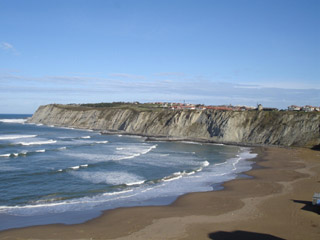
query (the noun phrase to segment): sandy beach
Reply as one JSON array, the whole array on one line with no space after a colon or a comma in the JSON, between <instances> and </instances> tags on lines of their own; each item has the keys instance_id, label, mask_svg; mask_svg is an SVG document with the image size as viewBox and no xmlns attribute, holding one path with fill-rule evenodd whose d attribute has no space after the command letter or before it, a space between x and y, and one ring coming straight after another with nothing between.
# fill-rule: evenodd
<instances>
[{"instance_id":1,"label":"sandy beach","mask_svg":"<svg viewBox=\"0 0 320 240\"><path fill-rule=\"evenodd\" d=\"M250 177L246 177L233 180L224 184L224 189L220 191L197 193L191 193L180 197L172 204L168 206L122 208L104 212L102 216L82 224L72 225L54 225L38 226L19 229L8 230L0 232L0 239L320 239L320 208L312 206L311 202L314 192L320 192L320 152L307 149L297 148L290 149L270 147L258 147L253 150L258 153L254 169L246 173Z\"/></svg>"}]
</instances>

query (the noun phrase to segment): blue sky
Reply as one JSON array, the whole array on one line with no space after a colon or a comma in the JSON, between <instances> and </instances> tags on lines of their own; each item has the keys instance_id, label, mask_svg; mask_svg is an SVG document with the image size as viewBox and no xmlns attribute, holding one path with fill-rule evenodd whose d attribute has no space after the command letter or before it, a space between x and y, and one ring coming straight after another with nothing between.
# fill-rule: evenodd
<instances>
[{"instance_id":1,"label":"blue sky","mask_svg":"<svg viewBox=\"0 0 320 240\"><path fill-rule=\"evenodd\" d=\"M0 113L33 113L39 105L54 103L74 103L128 101L172 101L211 104L255 105L260 102L265 106L284 108L291 104L304 105L320 105L320 0L139 0L53 0L49 1L37 0L0 0Z\"/></svg>"}]
</instances>

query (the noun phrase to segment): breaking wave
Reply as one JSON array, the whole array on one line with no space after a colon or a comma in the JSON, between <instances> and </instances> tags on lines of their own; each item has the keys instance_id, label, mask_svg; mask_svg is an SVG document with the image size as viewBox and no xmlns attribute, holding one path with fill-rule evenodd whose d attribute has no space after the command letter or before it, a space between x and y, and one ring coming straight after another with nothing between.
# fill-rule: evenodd
<instances>
[{"instance_id":1,"label":"breaking wave","mask_svg":"<svg viewBox=\"0 0 320 240\"><path fill-rule=\"evenodd\" d=\"M0 157L13 157L24 156L35 153L43 153L47 151L44 149L39 149L41 150L27 151L23 151L18 153L14 153L0 154Z\"/></svg>"},{"instance_id":2,"label":"breaking wave","mask_svg":"<svg viewBox=\"0 0 320 240\"><path fill-rule=\"evenodd\" d=\"M23 146L36 145L51 144L58 142L55 140L46 140L48 141L44 141L28 142L19 142L16 144L25 145Z\"/></svg>"},{"instance_id":3,"label":"breaking wave","mask_svg":"<svg viewBox=\"0 0 320 240\"><path fill-rule=\"evenodd\" d=\"M0 119L0 122L7 123L22 123L22 124L26 122L28 120L26 119Z\"/></svg>"},{"instance_id":4,"label":"breaking wave","mask_svg":"<svg viewBox=\"0 0 320 240\"><path fill-rule=\"evenodd\" d=\"M142 150L141 152L130 154L130 155L121 157L118 159L117 160L131 159L139 156L144 155L148 153L154 149L157 148L157 144L155 145L154 145L145 150ZM126 150L126 148L117 148L117 150Z\"/></svg>"},{"instance_id":5,"label":"breaking wave","mask_svg":"<svg viewBox=\"0 0 320 240\"><path fill-rule=\"evenodd\" d=\"M38 136L36 135L0 135L0 140L11 140L25 138L33 138Z\"/></svg>"},{"instance_id":6,"label":"breaking wave","mask_svg":"<svg viewBox=\"0 0 320 240\"><path fill-rule=\"evenodd\" d=\"M98 171L96 172L72 172L71 174L82 179L96 184L103 183L114 185L119 185L123 184L128 185L135 185L139 182L146 181L139 176L135 174L126 172L127 171L120 171L106 172ZM81 166L76 166L79 167Z\"/></svg>"}]
</instances>

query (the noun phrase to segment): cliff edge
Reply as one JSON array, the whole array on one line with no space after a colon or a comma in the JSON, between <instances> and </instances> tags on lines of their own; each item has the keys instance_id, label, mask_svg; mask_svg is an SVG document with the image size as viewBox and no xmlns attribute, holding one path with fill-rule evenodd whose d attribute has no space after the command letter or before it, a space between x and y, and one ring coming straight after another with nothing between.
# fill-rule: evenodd
<instances>
[{"instance_id":1,"label":"cliff edge","mask_svg":"<svg viewBox=\"0 0 320 240\"><path fill-rule=\"evenodd\" d=\"M28 122L32 123L88 129L101 130L119 130L133 134L139 134L150 136L184 138L221 143L252 145L269 145L311 147L320 146L320 113L314 112L309 113L284 111L278 112L256 111L230 111L208 110L180 110L158 109L146 109L107 107L100 108L80 106L51 104L50 105L40 106Z\"/></svg>"}]
</instances>

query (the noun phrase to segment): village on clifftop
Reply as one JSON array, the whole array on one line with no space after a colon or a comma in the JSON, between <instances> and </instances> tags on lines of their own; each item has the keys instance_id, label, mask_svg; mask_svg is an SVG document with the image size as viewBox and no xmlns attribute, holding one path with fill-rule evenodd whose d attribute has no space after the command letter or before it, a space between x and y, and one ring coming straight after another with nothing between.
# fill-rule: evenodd
<instances>
[{"instance_id":1,"label":"village on clifftop","mask_svg":"<svg viewBox=\"0 0 320 240\"><path fill-rule=\"evenodd\" d=\"M260 104L257 105L257 107L249 106L234 106L230 104L231 105L221 105L217 106L198 104L177 103L161 102L156 102L154 103L150 103L148 104L153 104L160 105L164 108L168 108L174 110L182 109L186 109L195 110L195 109L200 110L210 109L215 110L236 111L247 111L251 110L268 111L279 111L279 109L277 108L264 107ZM287 110L290 111L295 111L312 112L317 111L315 112L320 112L320 107L316 107L307 105L302 107L294 105L290 105Z\"/></svg>"}]
</instances>

